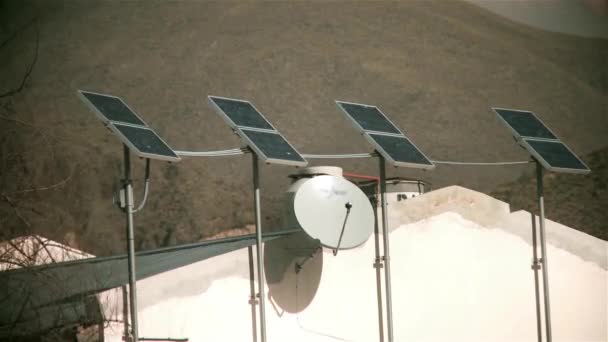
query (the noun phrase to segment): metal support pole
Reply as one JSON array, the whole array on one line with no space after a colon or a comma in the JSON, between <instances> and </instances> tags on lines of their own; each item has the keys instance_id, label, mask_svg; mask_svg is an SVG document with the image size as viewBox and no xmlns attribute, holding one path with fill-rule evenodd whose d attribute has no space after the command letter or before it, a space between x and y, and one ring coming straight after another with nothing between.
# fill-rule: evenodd
<instances>
[{"instance_id":1,"label":"metal support pole","mask_svg":"<svg viewBox=\"0 0 608 342\"><path fill-rule=\"evenodd\" d=\"M129 297L130 301L129 306L131 322L131 333L134 341L138 342L138 329L137 306L136 277L134 241L133 212L133 193L131 177L130 151L125 144L123 148L124 160L124 183L127 225L127 238L128 260L129 284Z\"/></svg>"},{"instance_id":2,"label":"metal support pole","mask_svg":"<svg viewBox=\"0 0 608 342\"><path fill-rule=\"evenodd\" d=\"M381 195L381 206L383 233L384 264L385 271L386 311L387 335L389 342L393 342L393 331L392 308L391 274L390 273L390 260L389 237L389 231L386 195L386 180L385 159L381 156L379 156L380 179Z\"/></svg>"},{"instance_id":3,"label":"metal support pole","mask_svg":"<svg viewBox=\"0 0 608 342\"><path fill-rule=\"evenodd\" d=\"M264 278L263 258L262 241L262 234L261 213L259 179L259 173L258 158L256 154L252 152L253 172L254 194L254 208L255 212L256 234L257 273L258 279L259 296L260 304L259 308L260 318L260 332L261 342L266 342L266 331L265 308L265 295L263 278Z\"/></svg>"},{"instance_id":4,"label":"metal support pole","mask_svg":"<svg viewBox=\"0 0 608 342\"><path fill-rule=\"evenodd\" d=\"M249 304L251 305L252 325L252 335L253 337L252 341L257 341L257 333L256 310L256 306L258 302L256 298L255 289L255 276L253 256L253 247L249 245L248 250L249 271L250 285L250 293Z\"/></svg>"},{"instance_id":5,"label":"metal support pole","mask_svg":"<svg viewBox=\"0 0 608 342\"><path fill-rule=\"evenodd\" d=\"M129 301L129 297L128 290L126 285L122 285L124 286L121 286L122 291L123 309L123 334L126 339L129 335Z\"/></svg>"},{"instance_id":6,"label":"metal support pole","mask_svg":"<svg viewBox=\"0 0 608 342\"><path fill-rule=\"evenodd\" d=\"M378 219L378 203L379 199L377 195L373 200L374 226L375 254L374 267L376 271L376 281L377 293L378 313L379 335L379 342L384 342L384 334L383 313L382 296L381 269L383 266L380 254L379 228ZM380 194L377 191L376 194ZM377 186L379 187L379 183Z\"/></svg>"},{"instance_id":7,"label":"metal support pole","mask_svg":"<svg viewBox=\"0 0 608 342\"><path fill-rule=\"evenodd\" d=\"M544 296L545 318L547 342L552 342L551 320L550 309L550 301L548 275L548 266L546 248L545 222L544 207L543 180L543 167L538 161L536 162L537 168L537 192L538 196L540 219L539 217L540 225L541 255L542 270L543 276L543 290Z\"/></svg>"},{"instance_id":8,"label":"metal support pole","mask_svg":"<svg viewBox=\"0 0 608 342\"><path fill-rule=\"evenodd\" d=\"M537 320L537 334L538 342L542 342L542 328L541 307L540 300L539 277L539 273L540 265L537 253L537 239L536 220L536 216L531 212L532 226L532 238L533 258L532 269L534 273L535 291L536 316Z\"/></svg>"}]
</instances>

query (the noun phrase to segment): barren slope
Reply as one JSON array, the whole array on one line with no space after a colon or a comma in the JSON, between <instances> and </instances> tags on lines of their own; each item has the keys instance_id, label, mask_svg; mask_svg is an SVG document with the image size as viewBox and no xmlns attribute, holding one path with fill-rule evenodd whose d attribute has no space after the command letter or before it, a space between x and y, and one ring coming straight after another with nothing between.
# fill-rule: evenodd
<instances>
[{"instance_id":1,"label":"barren slope","mask_svg":"<svg viewBox=\"0 0 608 342\"><path fill-rule=\"evenodd\" d=\"M544 180L545 210L547 216L553 220L595 236L604 240L608 240L608 212L605 207L608 202L608 147L588 155L586 159L592 172L585 176L566 174L545 174ZM493 192L492 196L509 203L512 211L523 209L533 212L538 213L538 204L536 194L536 177L534 171L525 174L515 182L502 185Z\"/></svg>"},{"instance_id":2,"label":"barren slope","mask_svg":"<svg viewBox=\"0 0 608 342\"><path fill-rule=\"evenodd\" d=\"M221 149L241 146L239 141L205 103L208 94L251 99L300 151L307 153L369 152L370 148L332 104L335 98L379 105L432 159L488 161L527 159L489 109L490 105L534 110L581 156L607 145L608 44L606 40L576 38L522 27L467 3L452 1L423 1L340 3L108 2L98 1L0 2L0 42L35 17L39 19L0 48L0 94L18 87L33 58L39 29L38 58L22 91L0 99L0 194L0 221L3 238L34 232L102 255L124 250L124 219L111 203L112 191L121 178L121 145L76 98L76 88L120 95L134 108L176 149ZM154 162L152 191L147 208L136 216L138 249L198 240L232 227L242 227L252 221L249 157L230 158L186 160L176 165ZM455 183L488 193L499 184L515 180L529 167L441 167L427 173L390 169L389 176L417 177L432 181L435 187ZM269 166L262 169L265 225L270 229L279 227L281 193L286 189L292 168ZM376 174L376 160L335 161L349 171ZM134 167L141 182L142 162Z\"/></svg>"}]
</instances>

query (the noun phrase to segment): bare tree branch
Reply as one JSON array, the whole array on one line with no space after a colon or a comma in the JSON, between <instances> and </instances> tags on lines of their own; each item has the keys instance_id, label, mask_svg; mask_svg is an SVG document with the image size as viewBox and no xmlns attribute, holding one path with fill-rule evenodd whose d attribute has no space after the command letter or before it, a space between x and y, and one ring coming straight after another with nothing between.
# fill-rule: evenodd
<instances>
[{"instance_id":1,"label":"bare tree branch","mask_svg":"<svg viewBox=\"0 0 608 342\"><path fill-rule=\"evenodd\" d=\"M9 204L15 213L18 218L29 228L31 228L30 222L26 220L21 214L15 204L8 195L7 195L3 193L3 197L8 204L9 202Z\"/></svg>"},{"instance_id":2,"label":"bare tree branch","mask_svg":"<svg viewBox=\"0 0 608 342\"><path fill-rule=\"evenodd\" d=\"M0 119L16 123L30 128L40 135L45 141L51 149L51 151L54 156L54 150L52 149L51 138L58 139L51 134L46 133L41 129L35 125L24 121L19 119L9 117L2 115L0 115Z\"/></svg>"},{"instance_id":3,"label":"bare tree branch","mask_svg":"<svg viewBox=\"0 0 608 342\"><path fill-rule=\"evenodd\" d=\"M19 86L16 88L2 94L0 94L0 98L10 97L22 91L33 70L38 58L39 46L39 29L36 25L36 39L35 50L33 58ZM6 44L6 40L1 47L0 48ZM12 36L9 40L13 38Z\"/></svg>"},{"instance_id":4,"label":"bare tree branch","mask_svg":"<svg viewBox=\"0 0 608 342\"><path fill-rule=\"evenodd\" d=\"M27 294L27 295L18 309L16 317L11 324L9 331L8 336L13 336L13 332L19 320L22 316L26 308L29 303L32 293L30 289L28 287Z\"/></svg>"},{"instance_id":5,"label":"bare tree branch","mask_svg":"<svg viewBox=\"0 0 608 342\"><path fill-rule=\"evenodd\" d=\"M32 259L30 255L20 247L13 241L9 240L8 243L12 248L24 257L25 257L28 262Z\"/></svg>"},{"instance_id":6,"label":"bare tree branch","mask_svg":"<svg viewBox=\"0 0 608 342\"><path fill-rule=\"evenodd\" d=\"M54 184L48 186L33 188L16 191L11 194L22 194L26 193L42 191L51 190L55 189L64 185L71 179L77 166L74 166L68 176L62 180Z\"/></svg>"},{"instance_id":7,"label":"bare tree branch","mask_svg":"<svg viewBox=\"0 0 608 342\"><path fill-rule=\"evenodd\" d=\"M12 122L29 128L33 130L35 134L39 134L42 138L49 149L52 157L53 161L55 160L55 152L52 141L52 137L48 134L38 127L32 124L19 119L0 115L0 120L4 120ZM35 188L17 191L11 194L17 194L45 190L49 190L60 186L66 183L71 178L75 168L71 170L71 171L69 176L65 179L56 184L49 186L39 188Z\"/></svg>"},{"instance_id":8,"label":"bare tree branch","mask_svg":"<svg viewBox=\"0 0 608 342\"><path fill-rule=\"evenodd\" d=\"M55 263L56 261L54 257L48 247L46 242L41 239L40 236L36 235L33 235L33 236L40 245L42 245L42 247L45 251L48 257L51 259L52 263ZM39 246L37 248L39 252L41 249Z\"/></svg>"},{"instance_id":9,"label":"bare tree branch","mask_svg":"<svg viewBox=\"0 0 608 342\"><path fill-rule=\"evenodd\" d=\"M33 18L32 20L27 23L16 30L3 41L0 44L0 49L4 48L7 44L15 38L20 32L24 31L32 25L36 20L36 18Z\"/></svg>"},{"instance_id":10,"label":"bare tree branch","mask_svg":"<svg viewBox=\"0 0 608 342\"><path fill-rule=\"evenodd\" d=\"M40 130L37 127L31 124L21 120L0 115L0 119L10 121L26 126L30 127L36 130Z\"/></svg>"}]
</instances>

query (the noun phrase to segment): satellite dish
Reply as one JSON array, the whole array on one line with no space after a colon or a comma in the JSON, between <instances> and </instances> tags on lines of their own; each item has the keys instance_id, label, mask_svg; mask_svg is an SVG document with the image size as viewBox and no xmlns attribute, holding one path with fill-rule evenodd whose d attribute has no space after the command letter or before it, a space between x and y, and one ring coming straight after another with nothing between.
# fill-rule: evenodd
<instances>
[{"instance_id":1,"label":"satellite dish","mask_svg":"<svg viewBox=\"0 0 608 342\"><path fill-rule=\"evenodd\" d=\"M336 250L354 248L364 243L371 235L374 225L374 213L370 202L366 195L356 185L341 177L329 175L322 175L311 178L303 178L294 183L287 192L291 194L290 212L291 220L313 239L318 240L322 246Z\"/></svg>"}]
</instances>

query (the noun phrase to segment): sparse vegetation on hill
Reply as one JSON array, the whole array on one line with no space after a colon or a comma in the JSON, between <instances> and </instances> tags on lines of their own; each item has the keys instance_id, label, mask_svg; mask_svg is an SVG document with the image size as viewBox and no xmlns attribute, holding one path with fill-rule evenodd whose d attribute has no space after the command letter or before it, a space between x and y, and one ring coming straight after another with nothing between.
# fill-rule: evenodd
<instances>
[{"instance_id":1,"label":"sparse vegetation on hill","mask_svg":"<svg viewBox=\"0 0 608 342\"><path fill-rule=\"evenodd\" d=\"M241 143L206 103L206 94L250 99L299 150L306 153L346 153L371 151L369 145L353 130L332 101L336 99L379 105L432 159L470 161L520 160L527 158L489 110L492 105L534 110L581 156L607 146L608 109L608 42L544 32L515 24L469 4L455 1L343 2L221 2L191 1L167 2L57 1L0 1L0 167L0 241L23 235L37 234L98 255L122 253L125 249L125 219L110 201L121 179L122 146L76 97L77 88L122 96L174 149L209 150L241 147ZM249 156L184 160L178 164L152 162L152 190L147 207L135 217L137 250L201 240L253 222ZM388 175L430 180L436 187L455 184L486 192L517 179L529 169L524 166L493 168L439 166L433 173L391 168ZM267 231L281 227L282 194L287 188L292 167L264 166L261 173L264 226ZM323 161L360 173L377 174L377 161L359 159L346 161ZM141 197L143 161L135 160L136 195ZM570 192L584 193L582 180L572 177ZM547 201L553 216L556 202ZM558 204L566 209L570 204L564 200Z\"/></svg>"},{"instance_id":2,"label":"sparse vegetation on hill","mask_svg":"<svg viewBox=\"0 0 608 342\"><path fill-rule=\"evenodd\" d=\"M592 172L586 176L558 173L545 173L544 181L545 209L548 218L579 230L604 240L608 240L608 147L590 154L584 158ZM509 203L512 210L524 209L538 214L538 206L536 198L536 175L527 173L515 182L500 186L493 192L492 196Z\"/></svg>"}]
</instances>

